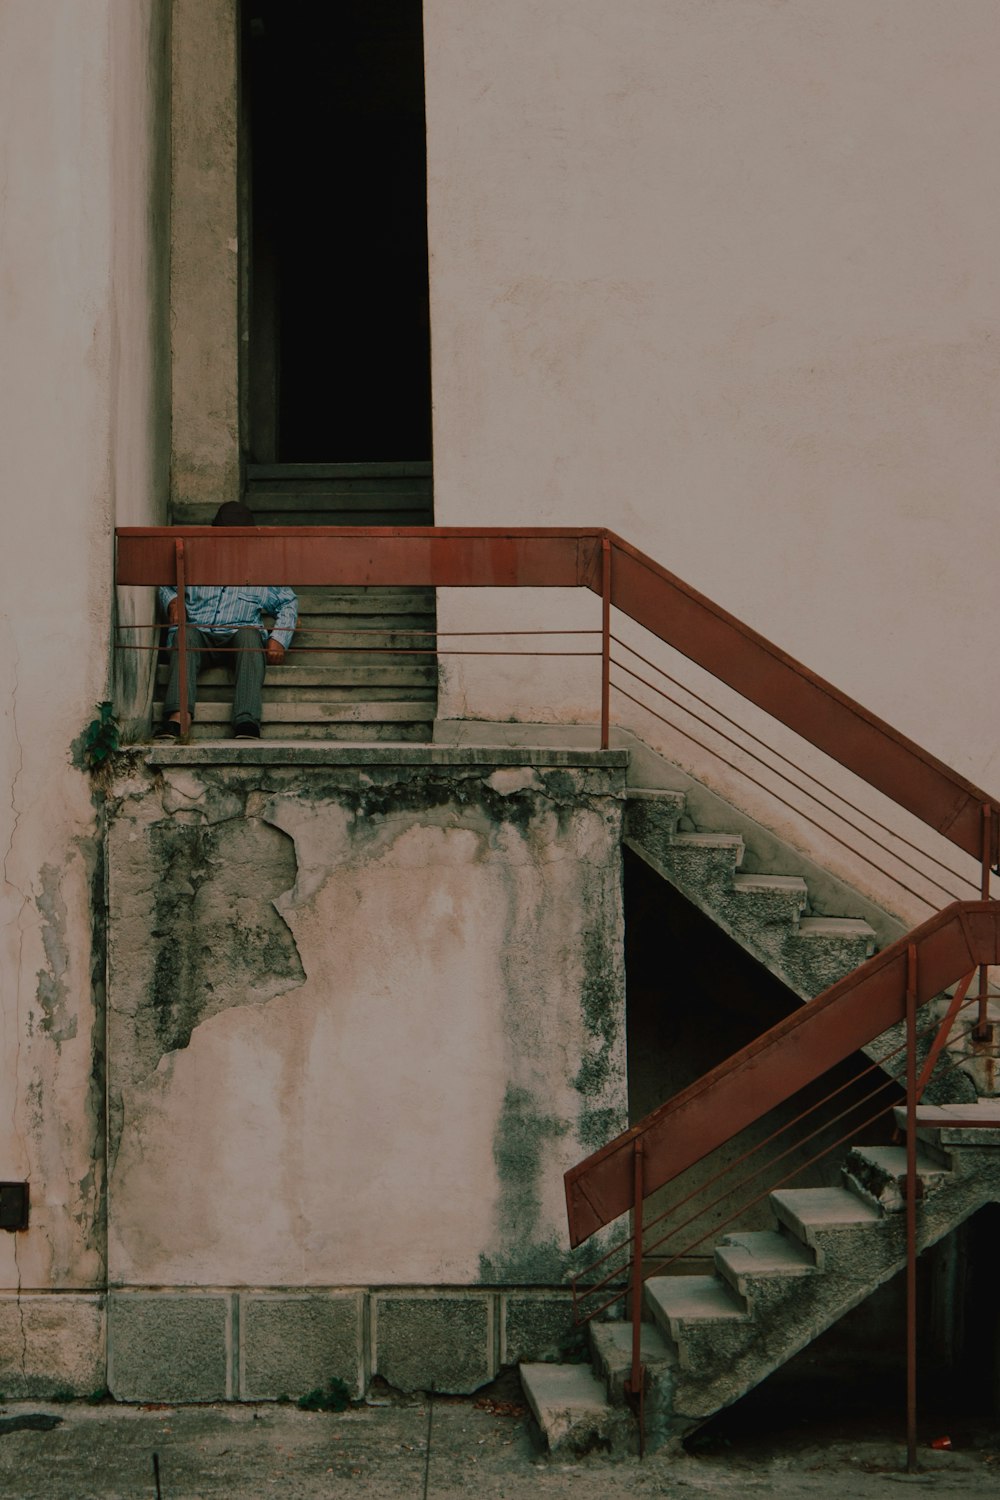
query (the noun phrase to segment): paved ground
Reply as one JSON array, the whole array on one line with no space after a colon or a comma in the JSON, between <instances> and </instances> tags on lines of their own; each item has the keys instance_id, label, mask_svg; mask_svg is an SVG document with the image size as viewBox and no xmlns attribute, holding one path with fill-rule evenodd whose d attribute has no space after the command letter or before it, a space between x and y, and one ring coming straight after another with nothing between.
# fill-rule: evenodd
<instances>
[{"instance_id":1,"label":"paved ground","mask_svg":"<svg viewBox=\"0 0 1000 1500\"><path fill-rule=\"evenodd\" d=\"M906 1484L942 1497L995 1498L1000 1490L1000 1426L979 1422L951 1432L952 1450L920 1449L922 1474L901 1474L902 1447L883 1422L811 1412L809 1420L771 1409L756 1417L752 1408L704 1432L696 1453L614 1461L598 1456L565 1463L541 1455L528 1423L508 1391L477 1399L447 1398L356 1408L339 1415L301 1412L290 1406L135 1407L10 1403L0 1409L0 1495L5 1500L137 1500L155 1496L153 1453L159 1455L161 1500L250 1500L273 1495L295 1500L344 1496L367 1500L537 1500L572 1495L574 1500L624 1500L629 1497L720 1495L799 1497L887 1497ZM39 1417L58 1423L41 1431Z\"/></svg>"}]
</instances>

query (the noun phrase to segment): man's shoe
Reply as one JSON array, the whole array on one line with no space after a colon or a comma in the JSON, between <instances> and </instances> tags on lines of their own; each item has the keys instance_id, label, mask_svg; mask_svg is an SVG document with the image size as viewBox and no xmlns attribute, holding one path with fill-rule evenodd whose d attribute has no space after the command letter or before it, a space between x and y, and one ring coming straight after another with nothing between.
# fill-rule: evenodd
<instances>
[{"instance_id":1,"label":"man's shoe","mask_svg":"<svg viewBox=\"0 0 1000 1500\"><path fill-rule=\"evenodd\" d=\"M238 739L259 739L261 736L260 724L255 721L249 719L238 722L234 727L234 737Z\"/></svg>"},{"instance_id":2,"label":"man's shoe","mask_svg":"<svg viewBox=\"0 0 1000 1500\"><path fill-rule=\"evenodd\" d=\"M154 739L158 740L169 741L175 740L180 738L181 728L179 721L168 720L164 720L157 727L154 734Z\"/></svg>"}]
</instances>

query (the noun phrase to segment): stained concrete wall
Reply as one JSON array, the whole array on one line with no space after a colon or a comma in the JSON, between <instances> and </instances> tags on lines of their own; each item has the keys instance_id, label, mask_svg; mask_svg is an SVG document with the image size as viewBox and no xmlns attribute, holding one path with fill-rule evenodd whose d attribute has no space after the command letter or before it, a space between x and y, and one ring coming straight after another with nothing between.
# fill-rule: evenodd
<instances>
[{"instance_id":1,"label":"stained concrete wall","mask_svg":"<svg viewBox=\"0 0 1000 1500\"><path fill-rule=\"evenodd\" d=\"M988 787L998 782L997 717L982 691L994 676L990 595L976 595L977 561L1000 551L995 485L998 459L995 147L1000 125L1000 11L986 0L627 0L425 0L436 515L440 524L607 524L962 772ZM592 721L599 703L593 664L509 664L452 658L445 670L441 716ZM616 695L613 707L625 724L906 916L924 916L928 909L685 739ZM598 624L595 602L477 592L438 600L444 629ZM769 741L785 745L773 727L676 661L666 664ZM738 761L726 745L633 684L637 694Z\"/></svg>"},{"instance_id":2,"label":"stained concrete wall","mask_svg":"<svg viewBox=\"0 0 1000 1500\"><path fill-rule=\"evenodd\" d=\"M229 751L159 750L117 786L109 833L110 1282L123 1288L559 1285L569 1264L561 1173L626 1124L620 836L624 756L331 747Z\"/></svg>"},{"instance_id":3,"label":"stained concrete wall","mask_svg":"<svg viewBox=\"0 0 1000 1500\"><path fill-rule=\"evenodd\" d=\"M2 590L0 594L0 844L3 870L0 1018L0 1180L30 1181L32 1211L26 1232L0 1234L0 1288L23 1296L0 1296L0 1388L9 1393L59 1385L90 1391L103 1384L103 1298L105 1262L104 1196L103 869L99 805L79 761L80 736L111 685L112 570L114 521L159 522L165 514L168 426L164 361L152 338L163 317L166 118L160 107L167 77L168 7L159 0L51 0L45 4L0 4L0 265L0 424L0 483L5 499ZM141 672L132 671L128 696L142 696Z\"/></svg>"},{"instance_id":4,"label":"stained concrete wall","mask_svg":"<svg viewBox=\"0 0 1000 1500\"><path fill-rule=\"evenodd\" d=\"M239 409L239 237L237 195L237 128L238 0L173 0L170 303L171 307L172 417L171 498L176 505L191 502L220 503L240 496Z\"/></svg>"}]
</instances>

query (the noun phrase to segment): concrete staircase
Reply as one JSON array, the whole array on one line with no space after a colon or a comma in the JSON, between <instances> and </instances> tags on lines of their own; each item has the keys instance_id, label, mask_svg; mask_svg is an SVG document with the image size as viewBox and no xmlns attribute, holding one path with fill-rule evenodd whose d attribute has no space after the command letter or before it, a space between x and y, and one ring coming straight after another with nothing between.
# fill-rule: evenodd
<instances>
[{"instance_id":1,"label":"concrete staircase","mask_svg":"<svg viewBox=\"0 0 1000 1500\"><path fill-rule=\"evenodd\" d=\"M865 961L875 950L876 934L867 922L858 918L812 914L806 881L793 876L741 872L746 848L741 834L695 832L686 814L686 796L684 792L629 788L623 841L658 874L669 882L802 999L809 1000Z\"/></svg>"},{"instance_id":2,"label":"concrete staircase","mask_svg":"<svg viewBox=\"0 0 1000 1500\"><path fill-rule=\"evenodd\" d=\"M642 1347L647 1370L646 1413L647 1441L654 1447L684 1436L717 1411L741 1397L889 1279L905 1265L905 1147L855 1147L844 1160L841 1188L783 1189L770 1194L773 1230L727 1234L714 1249L714 1274L651 1278L646 1284ZM624 1380L630 1366L631 1326L624 1321L590 1324L592 1366L521 1365L521 1377L526 1397L551 1451L626 1450L637 1441L634 1421L624 1405ZM918 1113L918 1248L932 1245L986 1204L1000 1199L1000 1100L981 1100L974 1104L921 1107ZM899 1110L896 1124L905 1125L905 1111Z\"/></svg>"},{"instance_id":3,"label":"concrete staircase","mask_svg":"<svg viewBox=\"0 0 1000 1500\"><path fill-rule=\"evenodd\" d=\"M272 739L410 742L431 740L437 700L437 665L434 653L436 614L435 590L367 587L336 588L299 587L299 626L283 666L267 668L263 697L262 737ZM260 526L432 525L431 466L423 463L408 464L297 464L248 467L246 499ZM200 673L194 740L226 738L230 733L232 686L228 673L220 668ZM174 507L176 524L209 525L217 506L189 503ZM161 665L157 672L156 705L162 703L169 669Z\"/></svg>"}]
</instances>

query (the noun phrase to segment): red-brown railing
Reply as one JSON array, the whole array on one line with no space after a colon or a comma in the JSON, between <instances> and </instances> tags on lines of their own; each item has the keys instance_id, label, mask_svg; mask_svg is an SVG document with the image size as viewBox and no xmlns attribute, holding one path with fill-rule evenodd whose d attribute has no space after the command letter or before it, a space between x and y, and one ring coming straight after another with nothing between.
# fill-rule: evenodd
<instances>
[{"instance_id":1,"label":"red-brown railing","mask_svg":"<svg viewBox=\"0 0 1000 1500\"><path fill-rule=\"evenodd\" d=\"M175 584L183 601L185 584L290 584L302 586L586 587L601 598L600 651L601 745L609 743L611 687L631 699L630 690L611 680L612 665L672 703L670 695L635 670L635 646L611 634L612 609L616 609L843 766L979 863L981 902L954 903L566 1174L571 1239L574 1246L634 1207L633 1296L642 1278L642 1199L807 1083L902 1019L908 1021L907 1096L911 1127L917 1099L915 1009L978 966L980 971L978 1038L988 1035L986 970L1000 960L1000 909L990 904L990 873L1000 853L1000 803L612 532L597 528L119 528L116 579L122 585ZM908 1221L915 1213L915 1130L908 1131ZM184 610L178 623L182 720L186 718ZM636 1315L632 1389L642 1395ZM612 656L613 644L632 654L628 663ZM667 679L661 666L639 656L645 666Z\"/></svg>"},{"instance_id":2,"label":"red-brown railing","mask_svg":"<svg viewBox=\"0 0 1000 1500\"><path fill-rule=\"evenodd\" d=\"M118 528L117 583L133 585L176 583L179 574L189 583L486 587L582 587L602 597L602 742L607 745L609 723L610 611L613 606L815 746L979 861L985 852L996 862L1000 824L996 800L609 530L555 528Z\"/></svg>"}]
</instances>

